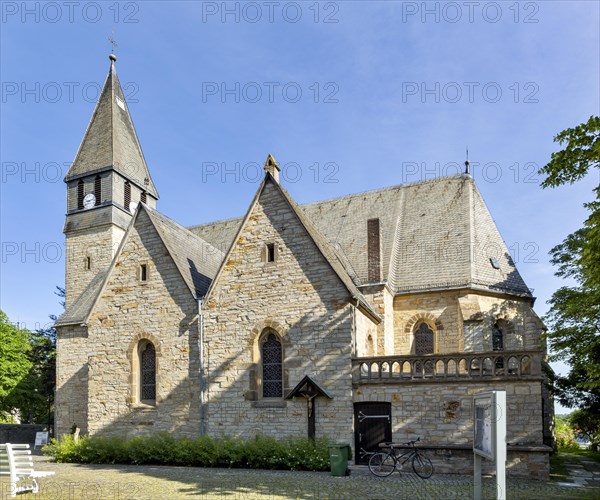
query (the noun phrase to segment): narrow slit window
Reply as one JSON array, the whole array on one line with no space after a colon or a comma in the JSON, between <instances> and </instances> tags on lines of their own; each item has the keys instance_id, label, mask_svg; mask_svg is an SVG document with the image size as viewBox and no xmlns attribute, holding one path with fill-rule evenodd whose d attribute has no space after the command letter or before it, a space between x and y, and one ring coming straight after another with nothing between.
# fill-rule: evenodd
<instances>
[{"instance_id":1,"label":"narrow slit window","mask_svg":"<svg viewBox=\"0 0 600 500\"><path fill-rule=\"evenodd\" d=\"M147 281L147 277L148 273L147 264L141 264L140 267L140 281L145 282Z\"/></svg>"},{"instance_id":2,"label":"narrow slit window","mask_svg":"<svg viewBox=\"0 0 600 500\"><path fill-rule=\"evenodd\" d=\"M275 245L272 243L270 243L266 245L267 253L267 262L274 262L275 260Z\"/></svg>"},{"instance_id":3,"label":"narrow slit window","mask_svg":"<svg viewBox=\"0 0 600 500\"><path fill-rule=\"evenodd\" d=\"M91 270L91 257L89 256L87 256L85 260L85 270Z\"/></svg>"},{"instance_id":4,"label":"narrow slit window","mask_svg":"<svg viewBox=\"0 0 600 500\"><path fill-rule=\"evenodd\" d=\"M77 190L77 209L83 209L84 207L83 201L84 199L84 184L83 180L78 181Z\"/></svg>"},{"instance_id":5,"label":"narrow slit window","mask_svg":"<svg viewBox=\"0 0 600 500\"><path fill-rule=\"evenodd\" d=\"M124 186L124 206L126 210L130 210L131 196L131 184L127 181Z\"/></svg>"},{"instance_id":6,"label":"narrow slit window","mask_svg":"<svg viewBox=\"0 0 600 500\"><path fill-rule=\"evenodd\" d=\"M94 185L95 205L99 205L101 203L102 187L102 181L100 175L97 175L95 178Z\"/></svg>"}]
</instances>

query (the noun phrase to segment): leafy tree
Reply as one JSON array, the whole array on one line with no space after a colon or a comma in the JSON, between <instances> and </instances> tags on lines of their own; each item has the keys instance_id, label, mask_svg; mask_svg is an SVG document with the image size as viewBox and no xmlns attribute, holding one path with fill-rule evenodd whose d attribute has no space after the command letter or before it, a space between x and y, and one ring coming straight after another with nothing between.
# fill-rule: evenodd
<instances>
[{"instance_id":1,"label":"leafy tree","mask_svg":"<svg viewBox=\"0 0 600 500\"><path fill-rule=\"evenodd\" d=\"M569 422L575 433L588 439L591 445L591 451L598 451L600 440L600 414L584 410L576 410L569 415Z\"/></svg>"},{"instance_id":2,"label":"leafy tree","mask_svg":"<svg viewBox=\"0 0 600 500\"><path fill-rule=\"evenodd\" d=\"M600 185L594 188L595 200L584 205L590 213L583 226L550 251L552 264L558 267L557 276L571 279L575 286L564 286L557 290L549 301L551 308L545 319L549 327L547 337L555 360L565 360L572 369L567 377L556 377L556 396L562 404L569 407L580 407L589 412L600 412ZM592 116L587 122L559 133L553 140L565 148L552 154L550 162L539 171L546 176L541 187L555 187L576 182L600 167L600 117Z\"/></svg>"},{"instance_id":3,"label":"leafy tree","mask_svg":"<svg viewBox=\"0 0 600 500\"><path fill-rule=\"evenodd\" d=\"M33 364L30 358L31 347L29 343L28 332L19 328L10 322L6 314L0 310L0 413L10 414L15 407L12 403L13 398L18 397L20 391L22 391L22 382L27 376Z\"/></svg>"},{"instance_id":4,"label":"leafy tree","mask_svg":"<svg viewBox=\"0 0 600 500\"><path fill-rule=\"evenodd\" d=\"M7 323L12 329L6 333L7 338L12 339L13 344L4 341L4 332L0 333L0 414L10 415L10 412L18 411L22 423L43 423L52 428L53 422L53 412L56 370L56 331L54 327L56 316L51 315L52 325L34 331L20 330L8 322L8 318L0 311ZM6 363L10 356L2 350L7 349L9 345L14 345L13 351L18 354L22 369L19 373ZM63 288L57 287L55 294L62 298L66 296ZM7 390L3 391L4 378L11 382L10 388L6 383ZM19 331L18 336L13 332Z\"/></svg>"}]
</instances>

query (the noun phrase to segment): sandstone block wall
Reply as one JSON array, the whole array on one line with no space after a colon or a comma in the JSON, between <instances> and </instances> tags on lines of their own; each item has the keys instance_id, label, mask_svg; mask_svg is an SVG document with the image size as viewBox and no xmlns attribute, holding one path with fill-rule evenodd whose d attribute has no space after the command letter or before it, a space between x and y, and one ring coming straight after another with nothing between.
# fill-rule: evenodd
<instances>
[{"instance_id":1,"label":"sandstone block wall","mask_svg":"<svg viewBox=\"0 0 600 500\"><path fill-rule=\"evenodd\" d=\"M110 265L124 234L122 229L113 225L109 225L68 234L66 240L66 279L65 284L66 298L65 302L67 307L76 300L97 273L105 269ZM91 267L86 269L86 257L90 257Z\"/></svg>"},{"instance_id":2,"label":"sandstone block wall","mask_svg":"<svg viewBox=\"0 0 600 500\"><path fill-rule=\"evenodd\" d=\"M425 321L434 331L435 353L446 353L468 351L492 351L492 328L495 322L500 320L504 327L504 350L539 350L543 348L540 341L543 325L526 300L509 300L500 296L488 295L481 293L469 293L464 291L444 292L396 296L393 301L395 337L394 344L395 354L406 355L414 353L414 329L421 321ZM477 343L465 342L464 323L467 321L477 326Z\"/></svg>"},{"instance_id":3,"label":"sandstone block wall","mask_svg":"<svg viewBox=\"0 0 600 500\"><path fill-rule=\"evenodd\" d=\"M260 356L258 340L265 328L272 328L283 339L284 393L288 392L306 375L311 376L334 396L332 400L319 399L317 403L316 436L328 435L331 439L348 441L352 438L353 426L351 368L353 317L348 291L320 253L276 187L268 183L241 233L205 308L206 350L208 384L208 430L210 434L250 435L260 432L279 437L291 435L305 436L307 432L306 400L289 401L263 399L260 390ZM263 248L266 243L274 243L276 250L276 263L265 262Z\"/></svg>"},{"instance_id":4,"label":"sandstone block wall","mask_svg":"<svg viewBox=\"0 0 600 500\"><path fill-rule=\"evenodd\" d=\"M84 392L83 388L78 392L68 389L73 377L70 367L87 363L87 396L83 401L89 400L86 432L104 435L129 435L165 431L184 436L197 436L199 432L198 353L198 316L196 303L146 214L141 212L136 224L89 322L87 338L78 341L67 339L67 334L59 333L59 349L78 361L59 362L60 391L65 394L63 400L76 402ZM136 400L137 374L135 367L136 346L139 339L149 339L155 346L157 354L157 391L156 406L145 405ZM139 266L143 263L148 264L148 280L144 284L139 281ZM68 425L61 418L58 428L63 429Z\"/></svg>"}]
</instances>

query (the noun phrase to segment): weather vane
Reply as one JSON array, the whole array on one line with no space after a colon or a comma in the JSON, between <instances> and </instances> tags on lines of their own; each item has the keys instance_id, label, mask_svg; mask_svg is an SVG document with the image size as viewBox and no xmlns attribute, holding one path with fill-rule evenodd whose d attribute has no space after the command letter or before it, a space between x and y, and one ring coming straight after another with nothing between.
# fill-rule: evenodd
<instances>
[{"instance_id":1,"label":"weather vane","mask_svg":"<svg viewBox=\"0 0 600 500\"><path fill-rule=\"evenodd\" d=\"M118 45L114 37L114 29L112 35L108 37L108 40L111 44L112 48L111 53L114 54L114 50Z\"/></svg>"},{"instance_id":2,"label":"weather vane","mask_svg":"<svg viewBox=\"0 0 600 500\"><path fill-rule=\"evenodd\" d=\"M470 175L470 163L468 157L468 147L467 145L466 152L465 170L465 173Z\"/></svg>"}]
</instances>

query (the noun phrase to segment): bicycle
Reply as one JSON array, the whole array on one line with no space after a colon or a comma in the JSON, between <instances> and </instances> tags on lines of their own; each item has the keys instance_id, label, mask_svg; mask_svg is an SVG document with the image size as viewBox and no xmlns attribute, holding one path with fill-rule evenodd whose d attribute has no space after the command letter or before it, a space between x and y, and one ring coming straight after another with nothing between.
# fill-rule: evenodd
<instances>
[{"instance_id":1,"label":"bicycle","mask_svg":"<svg viewBox=\"0 0 600 500\"><path fill-rule=\"evenodd\" d=\"M388 477L396 468L400 471L407 462L411 460L412 469L420 478L427 479L433 475L433 465L431 461L415 444L420 441L420 436L417 439L403 444L385 443L389 448L389 452L379 452L372 455L368 465L370 472L379 477ZM397 448L410 446L410 449L404 453L398 455Z\"/></svg>"}]
</instances>

